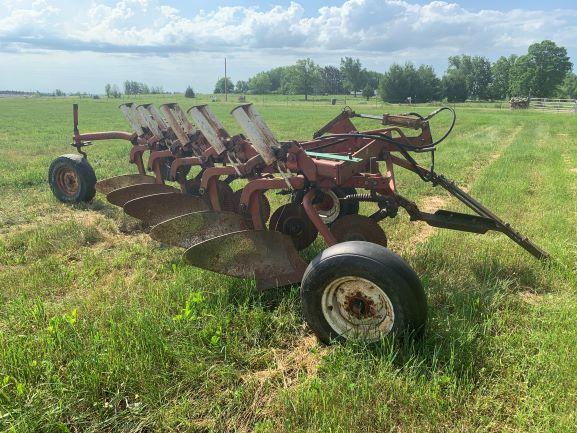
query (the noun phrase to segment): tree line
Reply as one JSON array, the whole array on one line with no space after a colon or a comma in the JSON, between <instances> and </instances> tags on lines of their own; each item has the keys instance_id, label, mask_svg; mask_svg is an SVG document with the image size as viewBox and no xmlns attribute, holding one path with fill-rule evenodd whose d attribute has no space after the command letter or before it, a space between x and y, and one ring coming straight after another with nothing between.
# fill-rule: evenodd
<instances>
[{"instance_id":1,"label":"tree line","mask_svg":"<svg viewBox=\"0 0 577 433\"><path fill-rule=\"evenodd\" d=\"M130 80L126 80L124 83L124 94L127 95L154 94L161 94L165 93L162 86L149 86L146 84L141 82ZM122 94L118 86L115 84L106 83L105 88L105 95L109 98L119 98Z\"/></svg>"},{"instance_id":2,"label":"tree line","mask_svg":"<svg viewBox=\"0 0 577 433\"><path fill-rule=\"evenodd\" d=\"M424 102L438 100L446 100L450 102L461 102L467 100L502 100L517 96L577 98L577 76L571 72L573 66L564 47L558 46L552 41L547 40L531 45L525 55L502 56L493 63L487 57L463 55L448 57L448 69L441 78L436 75L432 66L424 65L417 67L413 63L394 64L384 73L370 71L363 67L359 59L345 57L341 59L340 66L320 66L310 58L298 60L294 65L279 67L258 73L246 81L238 81L235 85L230 78L226 77L226 90L231 93L276 94L303 94L306 100L311 94L323 94L332 95L361 93L366 99L376 94L386 102ZM215 85L214 93L225 93L225 78L220 78Z\"/></svg>"},{"instance_id":3,"label":"tree line","mask_svg":"<svg viewBox=\"0 0 577 433\"><path fill-rule=\"evenodd\" d=\"M329 66L320 67L311 58L297 60L294 65L273 68L271 70L258 73L247 81L237 81L236 86L230 78L226 77L226 88L229 93L244 93L265 94L269 93L290 94L303 94L307 100L310 94L337 94L352 93L356 95L360 92L373 96L382 74L364 69L360 61L347 56L341 60L340 67ZM220 78L215 85L214 93L225 93L225 78Z\"/></svg>"}]
</instances>

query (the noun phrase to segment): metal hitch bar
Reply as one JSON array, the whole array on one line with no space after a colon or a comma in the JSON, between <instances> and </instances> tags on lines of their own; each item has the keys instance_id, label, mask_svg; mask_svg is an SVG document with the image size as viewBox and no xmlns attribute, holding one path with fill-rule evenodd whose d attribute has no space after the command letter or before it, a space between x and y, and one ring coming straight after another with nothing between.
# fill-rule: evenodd
<instances>
[{"instance_id":1,"label":"metal hitch bar","mask_svg":"<svg viewBox=\"0 0 577 433\"><path fill-rule=\"evenodd\" d=\"M460 188L452 181L448 180L445 176L430 172L420 166L419 171L430 173L433 186L440 186L479 215L471 215L445 210L439 210L433 214L420 211L416 205L403 197L397 196L399 204L406 209L410 216L411 220L417 220L424 221L431 226L456 230L478 233L484 233L490 230L502 232L524 249L537 258L543 260L550 259L549 254L513 228L482 204Z\"/></svg>"}]
</instances>

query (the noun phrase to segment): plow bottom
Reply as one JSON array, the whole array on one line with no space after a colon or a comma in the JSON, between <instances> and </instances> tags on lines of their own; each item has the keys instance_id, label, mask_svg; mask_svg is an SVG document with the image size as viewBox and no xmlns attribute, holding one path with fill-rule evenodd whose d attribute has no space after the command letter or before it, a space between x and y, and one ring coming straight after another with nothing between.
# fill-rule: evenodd
<instances>
[{"instance_id":1,"label":"plow bottom","mask_svg":"<svg viewBox=\"0 0 577 433\"><path fill-rule=\"evenodd\" d=\"M95 187L98 192L102 194L106 195L115 190L121 188L138 184L151 184L155 183L155 178L151 176L140 174L128 174L113 177L101 180L97 182Z\"/></svg>"},{"instance_id":2,"label":"plow bottom","mask_svg":"<svg viewBox=\"0 0 577 433\"><path fill-rule=\"evenodd\" d=\"M184 255L185 260L191 265L234 277L245 278L255 278L258 290L295 283L299 283L306 268L307 264L299 255L290 237L279 232L260 230L244 230L220 236L207 240L188 249Z\"/></svg>"},{"instance_id":3,"label":"plow bottom","mask_svg":"<svg viewBox=\"0 0 577 433\"><path fill-rule=\"evenodd\" d=\"M165 221L182 215L209 210L208 204L200 198L176 192L154 194L128 201L124 206L125 213L144 222L149 225L156 225Z\"/></svg>"},{"instance_id":4,"label":"plow bottom","mask_svg":"<svg viewBox=\"0 0 577 433\"><path fill-rule=\"evenodd\" d=\"M178 192L179 190L173 187L161 184L138 184L114 190L107 194L107 199L111 204L122 207L129 201L154 194L174 192Z\"/></svg>"},{"instance_id":5,"label":"plow bottom","mask_svg":"<svg viewBox=\"0 0 577 433\"><path fill-rule=\"evenodd\" d=\"M149 236L158 241L173 246L178 246L184 248L190 248L209 239L235 232L248 229L244 219L236 213L230 212L203 211L186 214L165 221L152 228ZM210 259L210 253L206 252L208 258Z\"/></svg>"}]
</instances>

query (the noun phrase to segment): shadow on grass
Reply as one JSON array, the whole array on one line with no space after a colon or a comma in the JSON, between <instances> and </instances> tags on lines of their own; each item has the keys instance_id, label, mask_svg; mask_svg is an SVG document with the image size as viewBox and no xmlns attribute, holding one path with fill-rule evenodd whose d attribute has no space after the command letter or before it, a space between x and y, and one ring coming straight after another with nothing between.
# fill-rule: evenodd
<instances>
[{"instance_id":1,"label":"shadow on grass","mask_svg":"<svg viewBox=\"0 0 577 433\"><path fill-rule=\"evenodd\" d=\"M528 256L527 262L510 261L499 256L489 258L480 256L455 258L449 256L451 251L424 248L416 253L413 260L424 272L422 279L429 303L428 327L422 339L397 338L394 363L399 369L411 364L425 378L444 376L459 383L476 385L481 377L491 370L496 351L500 350L494 336L510 331L512 317L529 308L520 298L509 296L527 291L542 294L554 290L554 282L546 277L546 269ZM371 349L389 356L391 342L384 342L382 347Z\"/></svg>"},{"instance_id":2,"label":"shadow on grass","mask_svg":"<svg viewBox=\"0 0 577 433\"><path fill-rule=\"evenodd\" d=\"M74 205L75 209L86 210L90 210L98 213L109 219L113 220L117 222L118 229L121 233L126 234L147 233L151 228L139 220L126 215L121 208L111 204L98 198L96 198L88 203L82 203Z\"/></svg>"},{"instance_id":3,"label":"shadow on grass","mask_svg":"<svg viewBox=\"0 0 577 433\"><path fill-rule=\"evenodd\" d=\"M429 300L429 324L423 338L415 339L400 336L394 339L388 338L377 344L369 345L354 342L348 344L356 357L390 362L394 367L402 370L410 368L416 374L425 379L442 376L452 383L473 385L477 384L483 372L491 368L491 361L498 349L493 337L503 332L509 309L516 310L528 307L507 295L527 290L542 293L552 290L554 284L545 278L545 273L528 258L527 262L520 262L499 256L493 257L481 253L457 256L452 249L423 247L414 252L411 262L421 272L423 284ZM246 308L261 309L267 312L287 312L296 317L300 316L299 285L294 285L271 289L262 292L256 291L254 282L224 276L207 271L202 271L197 283L208 289L215 298L210 307L214 309L225 308L231 315L241 314ZM308 262L325 248L322 240L318 240L301 254ZM95 204L93 210L109 212L112 206L102 203ZM182 260L176 259L167 264L170 268L187 266Z\"/></svg>"}]
</instances>

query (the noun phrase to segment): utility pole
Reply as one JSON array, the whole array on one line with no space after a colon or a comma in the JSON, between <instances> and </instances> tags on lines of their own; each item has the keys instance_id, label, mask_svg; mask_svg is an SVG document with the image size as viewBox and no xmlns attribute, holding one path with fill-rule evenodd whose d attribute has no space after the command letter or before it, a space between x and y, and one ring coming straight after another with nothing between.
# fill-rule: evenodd
<instances>
[{"instance_id":1,"label":"utility pole","mask_svg":"<svg viewBox=\"0 0 577 433\"><path fill-rule=\"evenodd\" d=\"M224 70L225 68L224 77L224 83L225 101L229 100L227 98L227 60L225 56L224 61Z\"/></svg>"}]
</instances>

